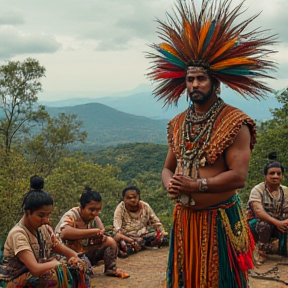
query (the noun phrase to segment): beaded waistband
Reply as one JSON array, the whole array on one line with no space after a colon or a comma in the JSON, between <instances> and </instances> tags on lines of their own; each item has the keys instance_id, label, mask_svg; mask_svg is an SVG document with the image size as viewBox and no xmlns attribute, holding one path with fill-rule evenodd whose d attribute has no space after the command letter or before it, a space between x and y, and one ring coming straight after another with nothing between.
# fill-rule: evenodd
<instances>
[{"instance_id":1,"label":"beaded waistband","mask_svg":"<svg viewBox=\"0 0 288 288\"><path fill-rule=\"evenodd\" d=\"M182 208L196 211L211 210L215 210L223 208L228 208L235 205L238 201L240 201L239 195L237 193L225 201L222 202L216 205L207 207L207 208L199 210L196 210L193 208L195 204L184 204L180 202L177 204Z\"/></svg>"}]
</instances>

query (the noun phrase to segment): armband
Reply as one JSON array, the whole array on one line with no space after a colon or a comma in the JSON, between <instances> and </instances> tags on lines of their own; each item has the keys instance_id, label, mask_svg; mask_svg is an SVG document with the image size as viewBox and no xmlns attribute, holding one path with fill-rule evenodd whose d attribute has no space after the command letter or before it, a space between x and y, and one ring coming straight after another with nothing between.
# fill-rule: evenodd
<instances>
[{"instance_id":1,"label":"armband","mask_svg":"<svg viewBox=\"0 0 288 288\"><path fill-rule=\"evenodd\" d=\"M199 186L198 188L200 192L204 192L208 190L207 179L205 178L201 178L203 179L197 179L197 182L199 182Z\"/></svg>"}]
</instances>

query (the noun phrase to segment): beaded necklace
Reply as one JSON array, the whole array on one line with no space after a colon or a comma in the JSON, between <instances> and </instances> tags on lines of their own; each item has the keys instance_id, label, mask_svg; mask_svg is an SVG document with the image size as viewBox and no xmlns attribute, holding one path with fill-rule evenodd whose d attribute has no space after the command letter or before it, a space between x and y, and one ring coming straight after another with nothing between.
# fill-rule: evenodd
<instances>
[{"instance_id":1,"label":"beaded necklace","mask_svg":"<svg viewBox=\"0 0 288 288\"><path fill-rule=\"evenodd\" d=\"M197 115L195 111L194 105L192 104L187 111L185 118L181 126L182 138L180 145L181 156L178 161L183 161L183 163L178 163L178 168L183 167L183 171L179 171L179 172L191 177L194 179L198 179L198 172L199 166L206 166L206 159L203 154L206 146L209 142L213 129L214 124L217 117L226 104L224 102L220 97L214 104L204 115Z\"/></svg>"}]
</instances>

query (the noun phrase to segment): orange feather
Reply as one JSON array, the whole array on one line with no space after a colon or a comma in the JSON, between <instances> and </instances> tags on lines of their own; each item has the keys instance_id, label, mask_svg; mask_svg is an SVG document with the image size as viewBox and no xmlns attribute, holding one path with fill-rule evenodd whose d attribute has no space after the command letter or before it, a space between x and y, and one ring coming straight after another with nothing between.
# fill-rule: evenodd
<instances>
[{"instance_id":1,"label":"orange feather","mask_svg":"<svg viewBox=\"0 0 288 288\"><path fill-rule=\"evenodd\" d=\"M213 56L208 59L209 64L210 63L225 52L226 51L235 45L237 39L235 38L229 41L216 52Z\"/></svg>"},{"instance_id":2,"label":"orange feather","mask_svg":"<svg viewBox=\"0 0 288 288\"><path fill-rule=\"evenodd\" d=\"M225 60L218 62L215 64L210 66L210 68L214 70L218 70L225 69L225 68L237 65L252 64L256 63L255 62L255 60L246 58L242 58L241 57L237 58L234 58Z\"/></svg>"},{"instance_id":3,"label":"orange feather","mask_svg":"<svg viewBox=\"0 0 288 288\"><path fill-rule=\"evenodd\" d=\"M202 49L203 45L204 42L210 27L211 23L210 21L206 23L205 23L203 27L201 28L199 36L198 51L198 53L200 53Z\"/></svg>"}]
</instances>

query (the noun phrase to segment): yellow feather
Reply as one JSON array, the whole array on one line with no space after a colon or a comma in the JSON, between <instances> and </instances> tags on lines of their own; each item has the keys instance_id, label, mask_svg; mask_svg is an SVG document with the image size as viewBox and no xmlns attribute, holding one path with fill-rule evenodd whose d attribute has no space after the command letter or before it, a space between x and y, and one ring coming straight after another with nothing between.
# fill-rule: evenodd
<instances>
[{"instance_id":1,"label":"yellow feather","mask_svg":"<svg viewBox=\"0 0 288 288\"><path fill-rule=\"evenodd\" d=\"M213 65L211 65L210 69L217 70L225 69L226 68L237 65L250 64L255 64L255 60L242 57L237 57L239 58L234 58L221 61Z\"/></svg>"},{"instance_id":2,"label":"yellow feather","mask_svg":"<svg viewBox=\"0 0 288 288\"><path fill-rule=\"evenodd\" d=\"M237 39L238 38L235 38L229 41L216 52L213 56L208 59L209 64L210 63L215 59L221 55L230 48L234 46Z\"/></svg>"}]
</instances>

